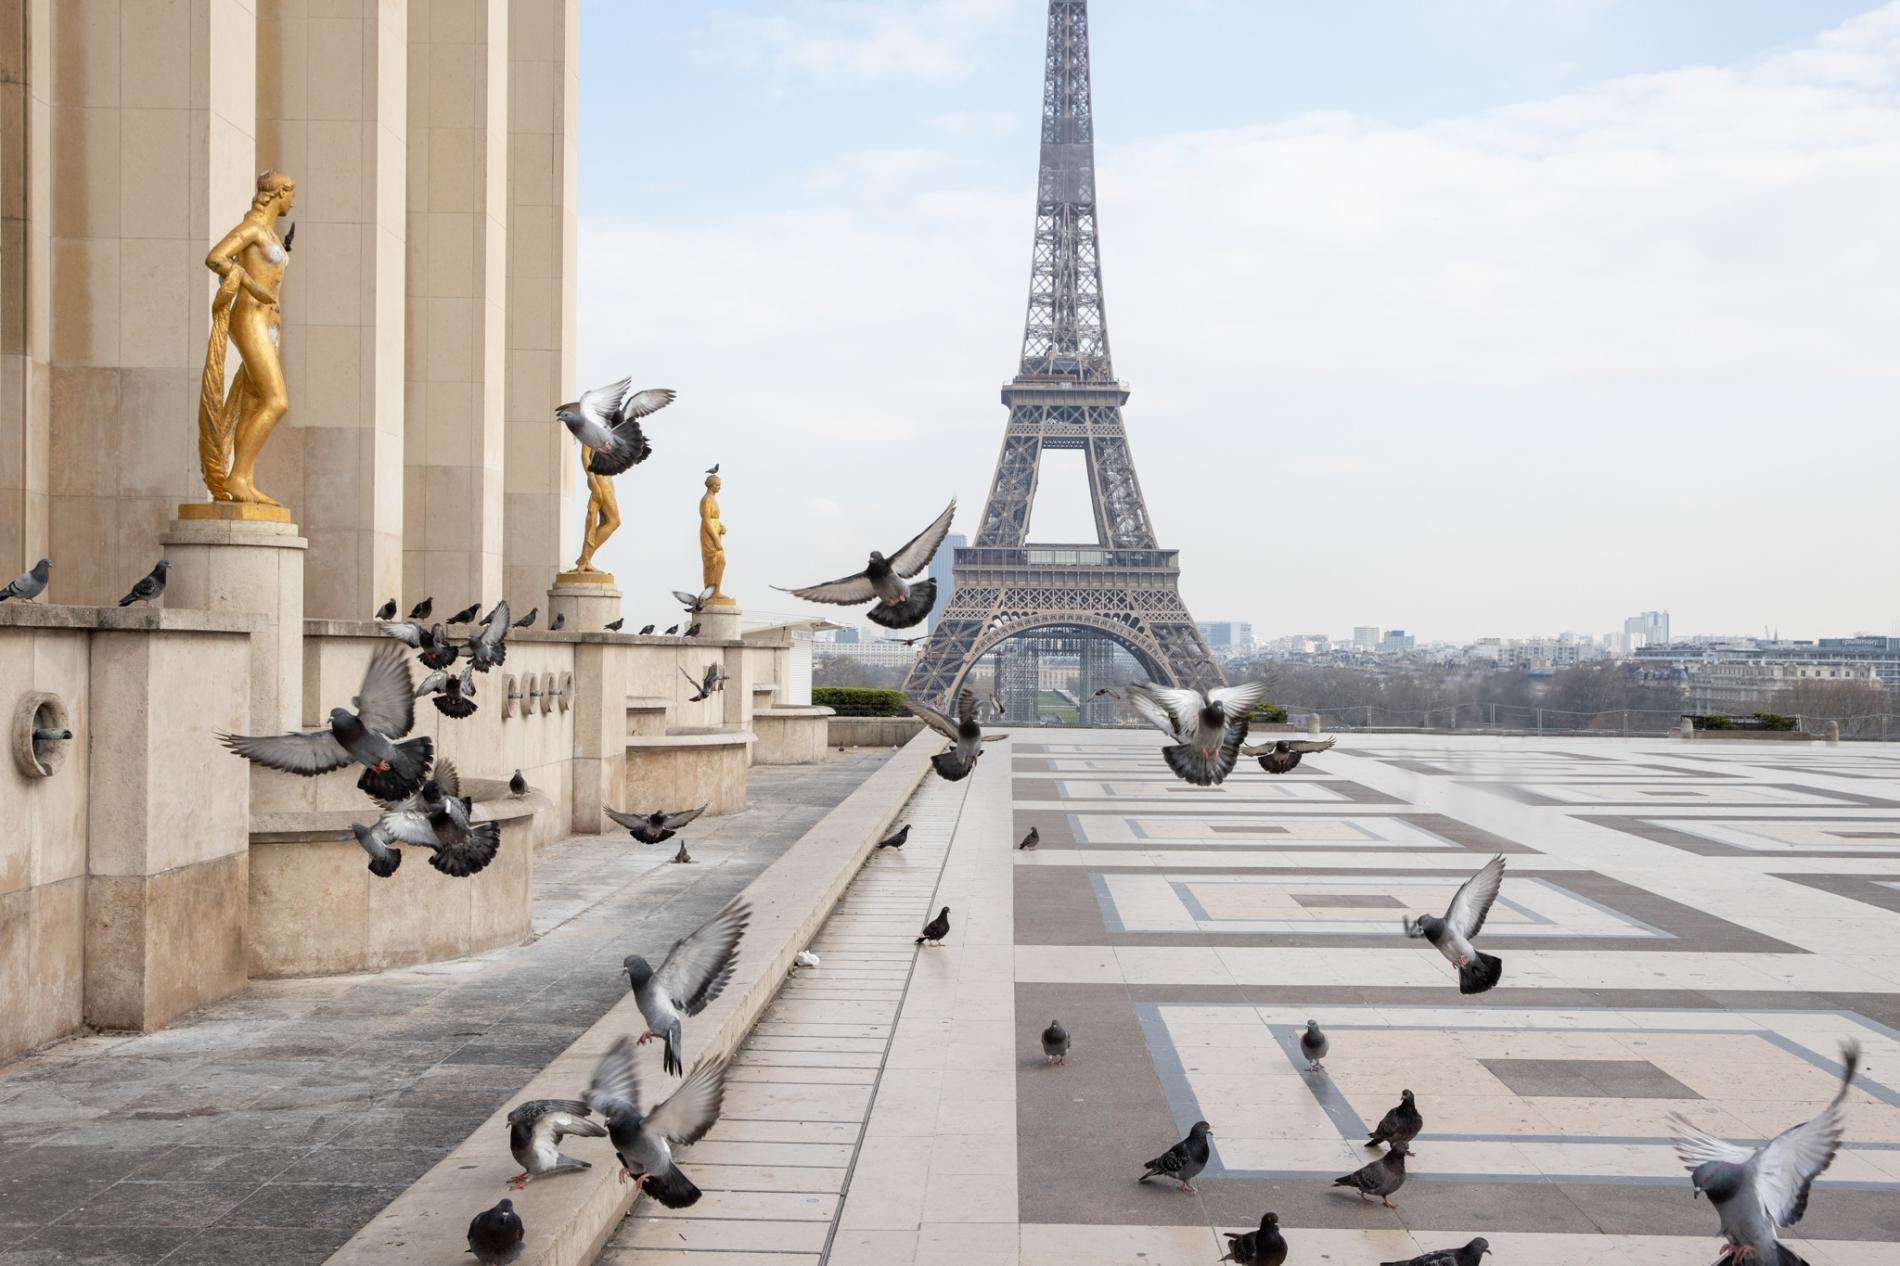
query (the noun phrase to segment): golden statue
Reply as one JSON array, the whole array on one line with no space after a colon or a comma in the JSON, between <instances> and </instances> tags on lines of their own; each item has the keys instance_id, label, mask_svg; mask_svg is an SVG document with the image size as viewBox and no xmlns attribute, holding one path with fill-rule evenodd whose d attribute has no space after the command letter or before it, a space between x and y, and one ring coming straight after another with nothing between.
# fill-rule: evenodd
<instances>
[{"instance_id":1,"label":"golden statue","mask_svg":"<svg viewBox=\"0 0 1900 1266\"><path fill-rule=\"evenodd\" d=\"M593 452L583 444L580 453L584 476L590 493L583 530L584 544L572 573L600 573L591 561L596 551L617 529L621 522L612 477L594 473L587 469Z\"/></svg>"},{"instance_id":2,"label":"golden statue","mask_svg":"<svg viewBox=\"0 0 1900 1266\"><path fill-rule=\"evenodd\" d=\"M721 519L717 496L723 484L717 475L708 475L705 481L706 491L699 503L700 525L699 542L702 559L702 582L714 592L707 600L707 605L733 606L733 600L724 594L721 588L726 561L723 538L727 530Z\"/></svg>"},{"instance_id":3,"label":"golden statue","mask_svg":"<svg viewBox=\"0 0 1900 1266\"><path fill-rule=\"evenodd\" d=\"M254 465L272 430L289 408L281 357L279 296L290 245L276 236L275 222L294 206L295 182L288 174L267 170L259 175L252 205L238 225L213 247L204 262L221 280L213 302L199 408L199 452L204 483L215 501L277 507L281 504L257 488ZM235 342L242 363L227 392L224 384L227 342Z\"/></svg>"}]
</instances>

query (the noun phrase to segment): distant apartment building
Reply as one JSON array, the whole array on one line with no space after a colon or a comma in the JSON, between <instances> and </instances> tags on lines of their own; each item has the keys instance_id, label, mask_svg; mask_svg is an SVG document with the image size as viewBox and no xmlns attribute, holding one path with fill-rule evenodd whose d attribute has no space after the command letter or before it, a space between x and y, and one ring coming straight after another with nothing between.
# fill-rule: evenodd
<instances>
[{"instance_id":1,"label":"distant apartment building","mask_svg":"<svg viewBox=\"0 0 1900 1266\"><path fill-rule=\"evenodd\" d=\"M832 640L814 640L813 649L814 662L820 664L829 659L842 659L873 666L907 668L913 661L917 648L878 638L857 638L855 629L848 629ZM846 633L853 635L848 640L844 637Z\"/></svg>"},{"instance_id":2,"label":"distant apartment building","mask_svg":"<svg viewBox=\"0 0 1900 1266\"><path fill-rule=\"evenodd\" d=\"M937 581L938 590L937 601L926 618L924 627L927 634L933 632L942 612L946 609L955 590L953 567L955 549L968 546L968 537L961 533L949 533L945 538L931 559L928 570L929 577Z\"/></svg>"},{"instance_id":3,"label":"distant apartment building","mask_svg":"<svg viewBox=\"0 0 1900 1266\"><path fill-rule=\"evenodd\" d=\"M1352 644L1354 648L1370 652L1378 649L1382 635L1382 629L1378 626L1354 626L1352 633Z\"/></svg>"},{"instance_id":4,"label":"distant apartment building","mask_svg":"<svg viewBox=\"0 0 1900 1266\"><path fill-rule=\"evenodd\" d=\"M1644 612L1626 619L1616 649L1624 656L1632 655L1639 649L1646 646L1662 646L1670 643L1670 623L1669 614L1666 610Z\"/></svg>"},{"instance_id":5,"label":"distant apartment building","mask_svg":"<svg viewBox=\"0 0 1900 1266\"><path fill-rule=\"evenodd\" d=\"M1224 621L1197 622L1197 627L1216 659L1224 661L1253 653L1255 649L1251 624L1246 622Z\"/></svg>"},{"instance_id":6,"label":"distant apartment building","mask_svg":"<svg viewBox=\"0 0 1900 1266\"><path fill-rule=\"evenodd\" d=\"M1392 629L1386 631L1378 644L1379 654L1403 654L1412 651L1416 644L1416 637L1408 634L1402 629Z\"/></svg>"},{"instance_id":7,"label":"distant apartment building","mask_svg":"<svg viewBox=\"0 0 1900 1266\"><path fill-rule=\"evenodd\" d=\"M1758 710L1781 711L1789 706L1785 701L1799 684L1811 682L1839 683L1878 688L1883 684L1873 663L1820 664L1749 661L1726 661L1699 665L1688 678L1692 711L1738 713Z\"/></svg>"},{"instance_id":8,"label":"distant apartment building","mask_svg":"<svg viewBox=\"0 0 1900 1266\"><path fill-rule=\"evenodd\" d=\"M1722 710L1721 699L1746 698L1763 699L1807 681L1873 684L1900 691L1900 637L1860 636L1804 641L1743 638L1702 638L1690 643L1643 646L1631 656L1639 667L1655 673L1671 671L1688 684L1693 699L1712 701L1706 710Z\"/></svg>"}]
</instances>

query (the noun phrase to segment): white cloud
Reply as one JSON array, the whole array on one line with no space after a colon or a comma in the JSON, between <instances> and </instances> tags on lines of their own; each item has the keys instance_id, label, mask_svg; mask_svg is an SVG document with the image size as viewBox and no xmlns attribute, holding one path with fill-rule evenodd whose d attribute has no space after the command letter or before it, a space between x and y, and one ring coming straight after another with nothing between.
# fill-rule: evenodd
<instances>
[{"instance_id":1,"label":"white cloud","mask_svg":"<svg viewBox=\"0 0 1900 1266\"><path fill-rule=\"evenodd\" d=\"M710 12L699 34L700 56L709 63L763 76L779 86L797 78L826 83L864 84L890 81L935 84L960 82L975 68L977 47L1010 10L1009 0L796 0L785 14L766 16L723 9Z\"/></svg>"}]
</instances>

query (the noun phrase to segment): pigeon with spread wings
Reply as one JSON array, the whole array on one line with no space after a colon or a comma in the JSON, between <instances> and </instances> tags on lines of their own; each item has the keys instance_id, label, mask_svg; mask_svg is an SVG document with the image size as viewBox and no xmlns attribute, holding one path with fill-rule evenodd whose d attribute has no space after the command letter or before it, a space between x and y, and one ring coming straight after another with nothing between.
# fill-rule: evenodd
<instances>
[{"instance_id":1,"label":"pigeon with spread wings","mask_svg":"<svg viewBox=\"0 0 1900 1266\"><path fill-rule=\"evenodd\" d=\"M684 1070L681 1056L682 1018L697 1015L725 989L736 967L739 945L750 917L750 906L741 899L731 903L691 934L677 941L656 970L641 955L629 955L622 961L638 1006L649 1028L638 1040L640 1045L657 1036L664 1042L664 1070L677 1076Z\"/></svg>"},{"instance_id":2,"label":"pigeon with spread wings","mask_svg":"<svg viewBox=\"0 0 1900 1266\"><path fill-rule=\"evenodd\" d=\"M1283 739L1252 746L1242 745L1239 755L1246 757L1257 757L1262 769L1269 774L1285 774L1298 767L1304 755L1329 750L1337 740L1287 740Z\"/></svg>"},{"instance_id":3,"label":"pigeon with spread wings","mask_svg":"<svg viewBox=\"0 0 1900 1266\"><path fill-rule=\"evenodd\" d=\"M1459 888L1442 919L1428 914L1402 921L1407 937L1427 939L1458 971L1460 992L1467 995L1486 992L1497 984L1502 975L1502 959L1478 951L1473 943L1499 893L1505 868L1504 856L1498 855Z\"/></svg>"},{"instance_id":4,"label":"pigeon with spread wings","mask_svg":"<svg viewBox=\"0 0 1900 1266\"><path fill-rule=\"evenodd\" d=\"M1257 681L1212 689L1204 695L1196 689L1159 686L1147 683L1131 683L1127 688L1129 701L1148 723L1176 740L1174 745L1162 748L1162 756L1177 777L1198 786L1218 785L1232 772L1248 729L1248 714L1264 695L1266 683Z\"/></svg>"},{"instance_id":5,"label":"pigeon with spread wings","mask_svg":"<svg viewBox=\"0 0 1900 1266\"><path fill-rule=\"evenodd\" d=\"M707 805L703 804L696 809L677 811L658 810L647 814L625 813L607 808L603 810L609 818L628 829L635 839L648 844L660 843L670 838L681 828L705 812Z\"/></svg>"},{"instance_id":6,"label":"pigeon with spread wings","mask_svg":"<svg viewBox=\"0 0 1900 1266\"><path fill-rule=\"evenodd\" d=\"M389 807L376 824L375 831L384 838L408 846L431 849L430 865L445 875L460 878L476 875L492 861L500 847L500 827L495 821L471 822L472 800L462 794L458 771L447 758L437 762L431 776L425 779L416 793Z\"/></svg>"},{"instance_id":7,"label":"pigeon with spread wings","mask_svg":"<svg viewBox=\"0 0 1900 1266\"><path fill-rule=\"evenodd\" d=\"M911 628L925 619L937 600L937 580L933 578L907 583L928 565L951 526L956 505L955 498L933 523L889 557L873 549L864 570L836 580L804 588L787 590L773 586L809 601L845 606L876 601L865 616L877 624L894 629Z\"/></svg>"},{"instance_id":8,"label":"pigeon with spread wings","mask_svg":"<svg viewBox=\"0 0 1900 1266\"><path fill-rule=\"evenodd\" d=\"M724 1059L700 1063L671 1095L643 1116L639 1107L639 1090L630 1039L622 1035L603 1057L583 1098L606 1121L611 1142L622 1165L618 1176L623 1183L631 1177L637 1186L669 1208L686 1208L699 1200L702 1192L679 1170L673 1158L671 1147L690 1145L704 1136L717 1121L723 1106Z\"/></svg>"},{"instance_id":9,"label":"pigeon with spread wings","mask_svg":"<svg viewBox=\"0 0 1900 1266\"><path fill-rule=\"evenodd\" d=\"M923 720L928 727L954 742L953 748L932 757L932 765L940 776L949 781L961 781L972 772L985 743L1005 739L1007 735L984 735L976 718L977 708L974 694L967 689L959 693L957 720L953 721L942 713L926 705L905 700L906 709Z\"/></svg>"},{"instance_id":10,"label":"pigeon with spread wings","mask_svg":"<svg viewBox=\"0 0 1900 1266\"><path fill-rule=\"evenodd\" d=\"M511 627L511 614L506 600L497 603L496 617L492 622L469 636L466 653L476 671L486 672L493 666L506 663L506 639Z\"/></svg>"},{"instance_id":11,"label":"pigeon with spread wings","mask_svg":"<svg viewBox=\"0 0 1900 1266\"><path fill-rule=\"evenodd\" d=\"M337 706L330 711L328 729L263 736L220 734L219 739L231 750L257 764L304 777L314 777L355 763L365 767L357 787L379 800L397 800L414 793L422 784L433 760L433 741L427 735L405 740L415 722L413 684L403 651L395 643L382 643L375 650L354 702L356 711Z\"/></svg>"},{"instance_id":12,"label":"pigeon with spread wings","mask_svg":"<svg viewBox=\"0 0 1900 1266\"><path fill-rule=\"evenodd\" d=\"M565 1136L604 1137L608 1132L605 1126L591 1119L588 1105L578 1100L538 1099L521 1104L508 1113L511 1153L524 1170L507 1181L509 1186L520 1190L536 1177L592 1168L588 1162L567 1156L558 1149Z\"/></svg>"},{"instance_id":13,"label":"pigeon with spread wings","mask_svg":"<svg viewBox=\"0 0 1900 1266\"><path fill-rule=\"evenodd\" d=\"M675 400L675 391L662 388L633 391L629 377L606 386L582 392L578 401L557 406L556 416L591 454L586 468L595 475L614 476L645 460L652 453L639 421Z\"/></svg>"},{"instance_id":14,"label":"pigeon with spread wings","mask_svg":"<svg viewBox=\"0 0 1900 1266\"><path fill-rule=\"evenodd\" d=\"M1691 1172L1695 1192L1707 1195L1718 1213L1727 1251L1717 1266L1727 1266L1747 1260L1755 1266L1793 1266L1803 1260L1777 1240L1777 1230L1797 1224L1804 1215L1813 1181L1832 1164L1843 1136L1843 1106L1860 1061L1860 1046L1851 1040L1842 1045L1840 1087L1825 1109L1815 1118L1784 1131L1759 1147L1736 1145L1708 1134L1679 1117L1671 1117L1678 1131L1675 1142L1679 1156Z\"/></svg>"}]
</instances>

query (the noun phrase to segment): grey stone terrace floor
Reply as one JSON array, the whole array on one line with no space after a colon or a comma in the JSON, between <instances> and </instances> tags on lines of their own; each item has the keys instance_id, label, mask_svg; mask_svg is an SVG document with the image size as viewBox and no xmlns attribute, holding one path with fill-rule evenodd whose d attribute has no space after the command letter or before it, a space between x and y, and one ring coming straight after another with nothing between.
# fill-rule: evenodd
<instances>
[{"instance_id":1,"label":"grey stone terrace floor","mask_svg":"<svg viewBox=\"0 0 1900 1266\"><path fill-rule=\"evenodd\" d=\"M754 768L746 811L697 823L688 833L697 865L671 866L672 845L641 847L625 836L576 836L544 850L536 862L533 942L449 963L357 976L262 982L157 1034L79 1037L0 1069L0 1263L109 1263L118 1266L320 1262L474 1129L624 994L619 960L628 952L662 950L718 909L889 757L886 750L833 754L825 766Z\"/></svg>"}]
</instances>

